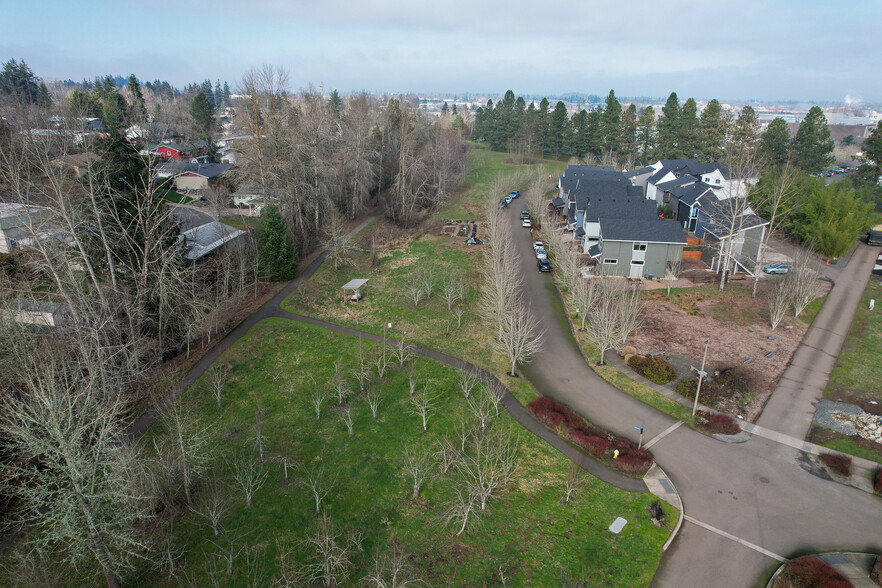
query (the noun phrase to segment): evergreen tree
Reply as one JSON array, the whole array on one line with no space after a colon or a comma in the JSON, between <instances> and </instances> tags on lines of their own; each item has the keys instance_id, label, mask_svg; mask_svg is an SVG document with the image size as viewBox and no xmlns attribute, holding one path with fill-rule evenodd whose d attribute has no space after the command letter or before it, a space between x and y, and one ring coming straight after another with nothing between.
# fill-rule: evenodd
<instances>
[{"instance_id":1,"label":"evergreen tree","mask_svg":"<svg viewBox=\"0 0 882 588\"><path fill-rule=\"evenodd\" d=\"M742 110L735 122L732 133L733 140L752 148L759 139L759 120L754 110L751 106L747 105Z\"/></svg>"},{"instance_id":2,"label":"evergreen tree","mask_svg":"<svg viewBox=\"0 0 882 588\"><path fill-rule=\"evenodd\" d=\"M775 168L784 166L788 162L789 156L789 145L790 141L787 123L781 118L775 118L770 123L765 131L761 134L761 153L765 163Z\"/></svg>"},{"instance_id":3,"label":"evergreen tree","mask_svg":"<svg viewBox=\"0 0 882 588\"><path fill-rule=\"evenodd\" d=\"M588 112L586 146L586 152L598 157L602 155L603 146L602 123L603 108L598 106Z\"/></svg>"},{"instance_id":4,"label":"evergreen tree","mask_svg":"<svg viewBox=\"0 0 882 588\"><path fill-rule=\"evenodd\" d=\"M210 80L204 80L200 85L197 91L201 91L205 96L212 108L215 108L217 105L214 94L212 85Z\"/></svg>"},{"instance_id":5,"label":"evergreen tree","mask_svg":"<svg viewBox=\"0 0 882 588\"><path fill-rule=\"evenodd\" d=\"M578 156L583 156L588 152L589 134L589 128L588 126L589 116L587 111L583 109L580 112L573 116L571 120L573 131L573 139L571 149Z\"/></svg>"},{"instance_id":6,"label":"evergreen tree","mask_svg":"<svg viewBox=\"0 0 882 588\"><path fill-rule=\"evenodd\" d=\"M712 99L702 111L700 119L700 129L699 152L702 159L706 161L715 162L720 161L723 155L728 127L728 121L717 99Z\"/></svg>"},{"instance_id":7,"label":"evergreen tree","mask_svg":"<svg viewBox=\"0 0 882 588\"><path fill-rule=\"evenodd\" d=\"M662 115L657 124L657 157L660 159L672 159L678 157L678 140L681 135L680 130L680 108L678 98L676 93L672 92L662 108Z\"/></svg>"},{"instance_id":8,"label":"evergreen tree","mask_svg":"<svg viewBox=\"0 0 882 588\"><path fill-rule=\"evenodd\" d=\"M228 106L231 105L231 92L226 80L223 85L223 94L224 104Z\"/></svg>"},{"instance_id":9,"label":"evergreen tree","mask_svg":"<svg viewBox=\"0 0 882 588\"><path fill-rule=\"evenodd\" d=\"M455 101L452 105L452 113L453 115L457 115L458 113L456 104Z\"/></svg>"},{"instance_id":10,"label":"evergreen tree","mask_svg":"<svg viewBox=\"0 0 882 588\"><path fill-rule=\"evenodd\" d=\"M132 108L132 118L146 121L146 114L147 116L146 106L140 86L134 74L131 74L128 79L128 89L133 101Z\"/></svg>"},{"instance_id":11,"label":"evergreen tree","mask_svg":"<svg viewBox=\"0 0 882 588\"><path fill-rule=\"evenodd\" d=\"M0 93L11 96L21 103L32 104L43 107L51 106L51 99L44 83L37 77L23 60L17 63L15 59L9 59L3 66L0 76Z\"/></svg>"},{"instance_id":12,"label":"evergreen tree","mask_svg":"<svg viewBox=\"0 0 882 588\"><path fill-rule=\"evenodd\" d=\"M450 111L445 100L442 105L441 112L442 114L446 114Z\"/></svg>"},{"instance_id":13,"label":"evergreen tree","mask_svg":"<svg viewBox=\"0 0 882 588\"><path fill-rule=\"evenodd\" d=\"M344 108L344 103L342 98L335 88L330 94L328 101L328 106L334 118L337 119L341 116Z\"/></svg>"},{"instance_id":14,"label":"evergreen tree","mask_svg":"<svg viewBox=\"0 0 882 588\"><path fill-rule=\"evenodd\" d=\"M825 116L819 106L813 106L800 124L791 146L792 162L798 167L809 173L820 171L833 163L833 155L834 144L830 137L830 133Z\"/></svg>"},{"instance_id":15,"label":"evergreen tree","mask_svg":"<svg viewBox=\"0 0 882 588\"><path fill-rule=\"evenodd\" d=\"M699 151L699 122L696 101L692 98L688 98L680 111L678 147L678 157L689 159L695 158Z\"/></svg>"},{"instance_id":16,"label":"evergreen tree","mask_svg":"<svg viewBox=\"0 0 882 588\"><path fill-rule=\"evenodd\" d=\"M624 161L628 166L637 157L638 149L638 118L636 106L632 103L623 113L621 122L620 143L620 153Z\"/></svg>"},{"instance_id":17,"label":"evergreen tree","mask_svg":"<svg viewBox=\"0 0 882 588\"><path fill-rule=\"evenodd\" d=\"M214 109L207 98L204 92L200 91L194 97L190 107L190 114L198 137L210 143L212 142L214 127Z\"/></svg>"},{"instance_id":18,"label":"evergreen tree","mask_svg":"<svg viewBox=\"0 0 882 588\"><path fill-rule=\"evenodd\" d=\"M563 147L569 144L569 138L571 134L569 131L569 121L565 104L561 101L558 101L550 117L549 130L549 145L556 153L560 153Z\"/></svg>"},{"instance_id":19,"label":"evergreen tree","mask_svg":"<svg viewBox=\"0 0 882 588\"><path fill-rule=\"evenodd\" d=\"M522 143L525 139L525 117L526 105L523 97L518 97L514 105L510 122L509 135L510 139L515 139L518 143Z\"/></svg>"},{"instance_id":20,"label":"evergreen tree","mask_svg":"<svg viewBox=\"0 0 882 588\"><path fill-rule=\"evenodd\" d=\"M537 145L540 151L544 151L548 147L549 141L548 137L549 123L549 101L544 96L539 105L536 121L536 129Z\"/></svg>"},{"instance_id":21,"label":"evergreen tree","mask_svg":"<svg viewBox=\"0 0 882 588\"><path fill-rule=\"evenodd\" d=\"M603 111L602 120L603 146L603 151L607 154L611 155L618 152L621 131L620 127L622 112L621 105L615 96L614 91L610 90L605 102L606 105Z\"/></svg>"},{"instance_id":22,"label":"evergreen tree","mask_svg":"<svg viewBox=\"0 0 882 588\"><path fill-rule=\"evenodd\" d=\"M263 211L261 219L261 229L259 235L259 248L258 252L260 264L263 269L268 280L274 282L293 280L297 267L296 252L288 237L286 228L283 220L276 205L269 205Z\"/></svg>"},{"instance_id":23,"label":"evergreen tree","mask_svg":"<svg viewBox=\"0 0 882 588\"><path fill-rule=\"evenodd\" d=\"M877 192L880 190L878 182L882 173L882 120L874 127L862 144L862 150L866 161L860 167L858 173L859 183L870 185Z\"/></svg>"},{"instance_id":24,"label":"evergreen tree","mask_svg":"<svg viewBox=\"0 0 882 588\"><path fill-rule=\"evenodd\" d=\"M216 104L216 108L219 108L225 105L222 88L219 80L216 80L214 88L214 95Z\"/></svg>"},{"instance_id":25,"label":"evergreen tree","mask_svg":"<svg viewBox=\"0 0 882 588\"><path fill-rule=\"evenodd\" d=\"M638 121L638 130L639 152L641 160L647 163L653 152L655 137L655 112L652 106L647 106L640 114Z\"/></svg>"},{"instance_id":26,"label":"evergreen tree","mask_svg":"<svg viewBox=\"0 0 882 588\"><path fill-rule=\"evenodd\" d=\"M97 80L93 92L94 97L101 106L101 117L103 120L105 130L112 134L118 133L126 122L127 118L128 107L123 97L117 90L113 82L113 78L108 75L101 81Z\"/></svg>"}]
</instances>

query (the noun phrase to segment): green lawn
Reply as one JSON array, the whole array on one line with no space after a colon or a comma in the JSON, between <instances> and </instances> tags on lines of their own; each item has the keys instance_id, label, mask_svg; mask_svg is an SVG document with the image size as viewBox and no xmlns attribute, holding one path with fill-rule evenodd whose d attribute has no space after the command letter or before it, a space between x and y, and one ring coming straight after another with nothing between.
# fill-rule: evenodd
<instances>
[{"instance_id":1,"label":"green lawn","mask_svg":"<svg viewBox=\"0 0 882 588\"><path fill-rule=\"evenodd\" d=\"M259 229L261 224L261 217L253 217L236 215L234 216L228 216L221 219L223 223L241 230Z\"/></svg>"},{"instance_id":2,"label":"green lawn","mask_svg":"<svg viewBox=\"0 0 882 588\"><path fill-rule=\"evenodd\" d=\"M318 387L328 387L334 372L334 360L342 356L344 374L354 365L359 352L358 340L281 319L263 321L222 356L233 367L221 412L200 382L186 396L210 431L220 479L230 485L233 479L224 461L235 455L252 456L258 404L264 413L263 429L273 459L262 466L270 474L267 482L255 495L253 509L246 508L241 492L231 489L236 504L222 523L228 534L251 551L236 558L233 580L221 579L222 585L247 586L247 558L262 572L265 585L278 574L277 545L288 545L296 562L306 564L310 556L303 540L318 522L313 500L306 487L285 481L279 460L284 456L299 464L323 464L339 477L323 509L341 534L358 530L363 534L362 550L353 552L354 567L344 585L355 586L372 562L373 553L394 544L411 556L411 564L430 585L498 585L500 566L510 585L551 586L569 578L586 579L591 585L620 586L649 585L670 528L654 528L645 507L656 500L651 495L626 493L592 478L571 505L560 501L569 462L541 440L523 431L503 410L491 426L513 432L518 442L520 466L507 488L460 538L442 520L445 507L453 494L458 474L436 472L414 500L401 466L406 446L429 451L467 415L465 400L455 388L455 371L438 363L420 358L412 366L438 405L424 433L418 417L409 413L408 370L389 370L381 381L375 371L367 387L382 397L378 420L373 420L364 397L358 393L348 403L354 420L354 436L350 439L337 407L326 406L318 423L308 399L313 377ZM175 520L174 528L183 552L183 571L196 577L198 585L209 585L206 568L219 561L212 540L224 547L225 539L215 539L205 521L189 513ZM173 585L156 575L143 575L137 583L142 586ZM619 536L606 529L618 515L630 521ZM666 504L668 521L675 521L678 513ZM376 346L364 342L364 353L377 353ZM151 429L151 435L162 435L161 429Z\"/></svg>"},{"instance_id":3,"label":"green lawn","mask_svg":"<svg viewBox=\"0 0 882 588\"><path fill-rule=\"evenodd\" d=\"M179 193L174 190L169 189L165 191L164 199L169 202L175 203L186 204L195 201L196 199Z\"/></svg>"},{"instance_id":4,"label":"green lawn","mask_svg":"<svg viewBox=\"0 0 882 588\"><path fill-rule=\"evenodd\" d=\"M435 213L434 218L439 220L452 219L484 219L483 205L486 200L490 186L498 174L511 174L530 169L535 166L510 163L511 155L507 153L495 152L488 149L472 147L469 152L469 165L465 182L465 189L443 206ZM566 168L566 162L553 159L542 159L539 163L547 168L550 174L558 175ZM500 198L506 195L502 194Z\"/></svg>"},{"instance_id":5,"label":"green lawn","mask_svg":"<svg viewBox=\"0 0 882 588\"><path fill-rule=\"evenodd\" d=\"M849 393L870 400L882 401L882 364L879 360L882 355L882 308L878 307L871 311L868 307L870 299L882 300L882 284L872 278L865 291L860 305L855 315L841 353L829 381L825 396L836 400Z\"/></svg>"}]
</instances>

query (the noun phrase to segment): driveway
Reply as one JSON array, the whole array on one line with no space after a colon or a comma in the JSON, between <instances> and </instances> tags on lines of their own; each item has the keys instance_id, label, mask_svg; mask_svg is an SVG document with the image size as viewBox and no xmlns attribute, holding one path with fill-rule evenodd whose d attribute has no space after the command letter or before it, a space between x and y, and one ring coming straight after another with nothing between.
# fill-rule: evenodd
<instances>
[{"instance_id":1,"label":"driveway","mask_svg":"<svg viewBox=\"0 0 882 588\"><path fill-rule=\"evenodd\" d=\"M772 572L782 559L807 550L882 551L882 508L877 497L814 475L803 453L767 439L755 437L743 444L726 444L681 426L655 443L650 450L677 487L688 515L680 535L665 554L653 584L659 586L686 586L745 587L754 585L761 575ZM520 226L518 211L507 211L517 246L527 299L545 327L545 349L522 371L542 394L568 404L600 426L637 442L636 425L645 427L644 442L648 442L677 421L623 393L592 372L579 351L560 308L551 275L538 273L532 251L530 231Z\"/></svg>"}]
</instances>

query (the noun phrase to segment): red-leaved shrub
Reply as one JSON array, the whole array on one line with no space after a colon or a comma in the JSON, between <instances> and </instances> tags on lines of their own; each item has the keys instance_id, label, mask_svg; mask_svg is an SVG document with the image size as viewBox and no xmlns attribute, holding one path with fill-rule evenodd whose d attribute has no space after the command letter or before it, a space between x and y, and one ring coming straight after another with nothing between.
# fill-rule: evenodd
<instances>
[{"instance_id":1,"label":"red-leaved shrub","mask_svg":"<svg viewBox=\"0 0 882 588\"><path fill-rule=\"evenodd\" d=\"M852 458L846 455L825 453L820 455L821 461L833 472L845 477L849 477L851 473L852 462Z\"/></svg>"},{"instance_id":2,"label":"red-leaved shrub","mask_svg":"<svg viewBox=\"0 0 882 588\"><path fill-rule=\"evenodd\" d=\"M697 414L696 424L705 431L711 434L734 435L740 433L741 429L737 421L732 417L728 415L720 413L710 413L700 410Z\"/></svg>"},{"instance_id":3,"label":"red-leaved shrub","mask_svg":"<svg viewBox=\"0 0 882 588\"><path fill-rule=\"evenodd\" d=\"M563 404L548 398L541 397L535 399L528 404L528 409L540 420L552 429L556 429L560 425L564 425L568 428L573 429L581 427L584 423L583 419Z\"/></svg>"},{"instance_id":4,"label":"red-leaved shrub","mask_svg":"<svg viewBox=\"0 0 882 588\"><path fill-rule=\"evenodd\" d=\"M876 493L882 494L882 468L877 468L875 472L875 477L874 488Z\"/></svg>"},{"instance_id":5,"label":"red-leaved shrub","mask_svg":"<svg viewBox=\"0 0 882 588\"><path fill-rule=\"evenodd\" d=\"M848 579L831 565L816 556L809 556L792 560L785 565L775 581L774 588L782 588L786 587L801 588L819 587L830 588L853 588L853 584Z\"/></svg>"},{"instance_id":6,"label":"red-leaved shrub","mask_svg":"<svg viewBox=\"0 0 882 588\"><path fill-rule=\"evenodd\" d=\"M652 465L652 459L647 460L638 456L630 455L624 455L620 454L618 458L610 461L609 465L615 469L625 474L633 476L643 476L649 469Z\"/></svg>"},{"instance_id":7,"label":"red-leaved shrub","mask_svg":"<svg viewBox=\"0 0 882 588\"><path fill-rule=\"evenodd\" d=\"M569 433L569 439L584 450L590 455L598 459L602 459L610 447L610 443L606 438L594 435L588 435L580 430L571 430Z\"/></svg>"}]
</instances>

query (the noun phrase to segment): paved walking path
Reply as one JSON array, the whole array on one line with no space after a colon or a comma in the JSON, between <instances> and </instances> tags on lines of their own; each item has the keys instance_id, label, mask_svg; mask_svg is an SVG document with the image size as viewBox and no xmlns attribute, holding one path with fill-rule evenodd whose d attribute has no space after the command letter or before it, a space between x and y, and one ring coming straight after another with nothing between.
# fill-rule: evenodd
<instances>
[{"instance_id":1,"label":"paved walking path","mask_svg":"<svg viewBox=\"0 0 882 588\"><path fill-rule=\"evenodd\" d=\"M814 405L822 396L868 282L875 259L880 249L859 243L845 269L840 269L834 283L821 310L815 318L757 421L758 425L803 440L810 430L815 411Z\"/></svg>"}]
</instances>

